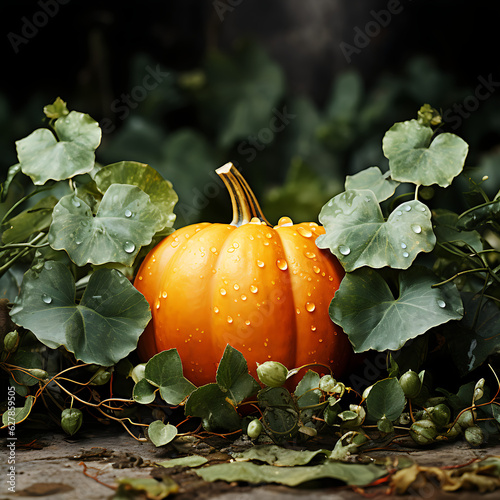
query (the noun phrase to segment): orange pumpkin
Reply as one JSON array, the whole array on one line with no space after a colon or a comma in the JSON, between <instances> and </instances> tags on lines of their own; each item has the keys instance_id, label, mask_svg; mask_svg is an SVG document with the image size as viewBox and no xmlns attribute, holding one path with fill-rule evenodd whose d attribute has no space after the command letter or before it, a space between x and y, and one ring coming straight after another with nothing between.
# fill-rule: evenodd
<instances>
[{"instance_id":1,"label":"orange pumpkin","mask_svg":"<svg viewBox=\"0 0 500 500\"><path fill-rule=\"evenodd\" d=\"M344 274L343 268L332 254L316 247L315 240L325 229L312 222L295 224L285 216L273 227L267 222L251 189L235 167L230 162L217 170L231 196L234 218L230 224L206 223L193 224L177 230L157 245L145 258L135 278L135 286L149 301L153 318L139 340L138 355L145 361L162 350L177 348L183 363L185 376L198 386L214 382L218 363L227 344L242 352L246 359L251 373L255 375L256 364L271 360L281 362L290 369L312 363L330 365L336 377L344 370L351 357L351 347L347 337L339 327L332 323L328 313L329 304Z\"/></svg>"}]
</instances>

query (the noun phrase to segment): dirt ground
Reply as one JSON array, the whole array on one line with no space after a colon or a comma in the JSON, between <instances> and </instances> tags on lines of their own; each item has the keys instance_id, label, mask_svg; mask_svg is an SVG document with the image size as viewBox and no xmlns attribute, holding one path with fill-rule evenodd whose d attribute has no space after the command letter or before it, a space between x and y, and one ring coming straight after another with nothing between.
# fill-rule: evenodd
<instances>
[{"instance_id":1,"label":"dirt ground","mask_svg":"<svg viewBox=\"0 0 500 500\"><path fill-rule=\"evenodd\" d=\"M112 498L117 479L157 477L167 474L179 485L179 491L171 496L176 500L203 500L207 499L228 500L278 500L298 498L320 500L351 500L364 498L361 492L332 481L313 484L299 488L290 488L278 485L265 485L231 484L221 481L210 483L204 481L187 467L176 467L172 469L160 469L153 464L160 461L191 453L206 455L210 463L225 461L229 458L232 442L217 438L187 442L183 445L157 448L148 442L142 443L135 440L121 428L101 427L85 431L73 438L53 432L31 431L23 433L16 442L15 459L15 493L9 492L6 479L8 471L7 459L2 459L1 470L0 500L37 497L53 500L71 500L78 499L95 500ZM354 461L391 456L409 457L422 466L460 465L474 459L494 455L500 456L500 443L489 443L486 447L472 448L464 441L456 441L451 444L441 444L430 449L418 449L401 446L387 450L366 452L361 456L353 457ZM432 483L400 498L413 499L464 499L499 500L500 490L483 494L469 491L445 493ZM394 498L387 491L386 485L375 489L365 490L373 498ZM7 449L7 441L3 437L1 445L3 450Z\"/></svg>"}]
</instances>

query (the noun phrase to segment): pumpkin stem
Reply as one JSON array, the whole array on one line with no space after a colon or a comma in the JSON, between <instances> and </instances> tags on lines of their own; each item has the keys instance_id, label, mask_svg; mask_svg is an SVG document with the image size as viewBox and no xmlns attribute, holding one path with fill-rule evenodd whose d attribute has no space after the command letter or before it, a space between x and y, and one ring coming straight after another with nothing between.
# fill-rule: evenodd
<instances>
[{"instance_id":1,"label":"pumpkin stem","mask_svg":"<svg viewBox=\"0 0 500 500\"><path fill-rule=\"evenodd\" d=\"M257 218L264 223L270 226L272 225L266 219L254 194L245 179L233 164L229 162L217 169L216 172L222 179L229 193L231 199L233 212L233 219L230 225L238 226L249 223L252 218Z\"/></svg>"}]
</instances>

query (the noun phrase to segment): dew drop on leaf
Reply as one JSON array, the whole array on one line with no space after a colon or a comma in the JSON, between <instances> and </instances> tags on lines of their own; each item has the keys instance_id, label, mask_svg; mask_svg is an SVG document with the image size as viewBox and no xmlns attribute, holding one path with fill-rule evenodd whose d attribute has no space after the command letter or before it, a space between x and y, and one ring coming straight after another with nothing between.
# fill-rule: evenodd
<instances>
[{"instance_id":1,"label":"dew drop on leaf","mask_svg":"<svg viewBox=\"0 0 500 500\"><path fill-rule=\"evenodd\" d=\"M43 295L42 293L42 301L47 304L50 304L52 301L52 297L44 293Z\"/></svg>"},{"instance_id":2,"label":"dew drop on leaf","mask_svg":"<svg viewBox=\"0 0 500 500\"><path fill-rule=\"evenodd\" d=\"M422 230L421 226L420 226L417 224L413 224L411 227L411 228L416 234L420 234Z\"/></svg>"},{"instance_id":3,"label":"dew drop on leaf","mask_svg":"<svg viewBox=\"0 0 500 500\"><path fill-rule=\"evenodd\" d=\"M405 205L404 208L405 211L407 212L411 211L411 207L412 209L411 205Z\"/></svg>"},{"instance_id":4,"label":"dew drop on leaf","mask_svg":"<svg viewBox=\"0 0 500 500\"><path fill-rule=\"evenodd\" d=\"M405 258L409 257L409 253L407 252L403 252L403 254L402 254L404 258Z\"/></svg>"},{"instance_id":5,"label":"dew drop on leaf","mask_svg":"<svg viewBox=\"0 0 500 500\"><path fill-rule=\"evenodd\" d=\"M349 247L344 245L340 245L338 248L339 252L343 255L345 256L349 255L351 251Z\"/></svg>"},{"instance_id":6,"label":"dew drop on leaf","mask_svg":"<svg viewBox=\"0 0 500 500\"><path fill-rule=\"evenodd\" d=\"M132 217L132 212L128 209L126 209L124 215L126 215L124 216L128 218Z\"/></svg>"},{"instance_id":7,"label":"dew drop on leaf","mask_svg":"<svg viewBox=\"0 0 500 500\"><path fill-rule=\"evenodd\" d=\"M444 308L446 307L446 303L443 300L439 299L438 301L437 299L437 304L440 308Z\"/></svg>"},{"instance_id":8,"label":"dew drop on leaf","mask_svg":"<svg viewBox=\"0 0 500 500\"><path fill-rule=\"evenodd\" d=\"M402 215L402 211L399 210L395 212L397 216L401 216Z\"/></svg>"},{"instance_id":9,"label":"dew drop on leaf","mask_svg":"<svg viewBox=\"0 0 500 500\"><path fill-rule=\"evenodd\" d=\"M406 249L407 247L407 245L403 242L402 241L401 246L402 249Z\"/></svg>"},{"instance_id":10,"label":"dew drop on leaf","mask_svg":"<svg viewBox=\"0 0 500 500\"><path fill-rule=\"evenodd\" d=\"M123 248L126 253L132 253L134 252L136 248L134 243L127 241L124 244Z\"/></svg>"},{"instance_id":11,"label":"dew drop on leaf","mask_svg":"<svg viewBox=\"0 0 500 500\"><path fill-rule=\"evenodd\" d=\"M72 203L76 208L77 206L77 208L81 206L81 205L80 201L76 198L74 198L72 199Z\"/></svg>"}]
</instances>

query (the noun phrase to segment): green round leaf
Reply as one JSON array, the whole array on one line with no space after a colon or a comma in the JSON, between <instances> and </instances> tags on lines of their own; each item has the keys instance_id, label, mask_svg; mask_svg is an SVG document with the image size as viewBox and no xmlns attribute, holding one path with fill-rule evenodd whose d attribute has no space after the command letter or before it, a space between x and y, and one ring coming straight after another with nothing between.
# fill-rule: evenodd
<instances>
[{"instance_id":1,"label":"green round leaf","mask_svg":"<svg viewBox=\"0 0 500 500\"><path fill-rule=\"evenodd\" d=\"M177 433L177 428L170 424L165 424L159 420L156 420L151 423L148 428L148 437L153 443L156 447L164 446L170 442L176 437Z\"/></svg>"},{"instance_id":2,"label":"green round leaf","mask_svg":"<svg viewBox=\"0 0 500 500\"><path fill-rule=\"evenodd\" d=\"M70 271L63 264L49 260L40 271L29 270L25 275L19 296L11 312L11 316L14 322L32 331L39 341L53 349L64 346L83 362L109 366L113 365L126 356L136 347L138 339L151 317L147 301L120 272L110 269L101 269L94 272L91 276L86 289L79 303L75 305L75 281Z\"/></svg>"},{"instance_id":3,"label":"green round leaf","mask_svg":"<svg viewBox=\"0 0 500 500\"><path fill-rule=\"evenodd\" d=\"M72 261L81 266L90 263L98 265L115 262L130 266L141 247L150 243L154 235L161 227L159 211L151 202L149 196L138 187L129 185L114 184L105 193L95 216L88 205L81 199L73 195L64 196L54 208L53 219L48 236L51 247L57 250L66 250Z\"/></svg>"},{"instance_id":4,"label":"green round leaf","mask_svg":"<svg viewBox=\"0 0 500 500\"><path fill-rule=\"evenodd\" d=\"M14 416L10 415L8 411L5 411L2 416L2 423L4 426L13 425L11 423L18 424L25 420L29 415L36 400L34 396L30 395L25 398L24 407L14 407Z\"/></svg>"},{"instance_id":5,"label":"green round leaf","mask_svg":"<svg viewBox=\"0 0 500 500\"><path fill-rule=\"evenodd\" d=\"M95 156L94 152L101 140L101 131L97 123L89 115L73 111L67 115L59 118L55 121L55 128L59 141L49 129L38 129L25 138L16 142L17 153L22 172L31 177L35 185L42 185L50 179L57 180L67 179L79 174L90 172L94 168Z\"/></svg>"},{"instance_id":6,"label":"green round leaf","mask_svg":"<svg viewBox=\"0 0 500 500\"><path fill-rule=\"evenodd\" d=\"M147 363L145 369L145 379L154 386L160 388L160 395L169 404L177 405L183 402L186 398L196 387L183 376L183 371L181 359L176 349L170 349L161 352L152 357Z\"/></svg>"},{"instance_id":7,"label":"green round leaf","mask_svg":"<svg viewBox=\"0 0 500 500\"><path fill-rule=\"evenodd\" d=\"M438 281L436 276L425 267L415 266L410 269L399 273L398 296L394 296L389 285L380 274L371 269L362 269L346 274L330 305L330 315L333 322L341 326L348 336L357 353L373 349L381 351L400 349L406 341L424 333L431 328L454 319L460 319L463 314L463 306L459 293L454 284L450 283L435 288L431 286Z\"/></svg>"},{"instance_id":8,"label":"green round leaf","mask_svg":"<svg viewBox=\"0 0 500 500\"><path fill-rule=\"evenodd\" d=\"M375 383L371 389L366 400L368 416L376 420L386 417L390 421L394 421L400 416L404 409L406 404L405 396L397 378L386 378Z\"/></svg>"},{"instance_id":9,"label":"green round leaf","mask_svg":"<svg viewBox=\"0 0 500 500\"><path fill-rule=\"evenodd\" d=\"M320 222L324 225L326 233L316 239L317 247L330 249L339 260L348 273L362 266L378 268L387 266L398 269L408 269L419 252L429 252L434 248L436 240L432 227L430 210L422 203L416 200L406 202L398 206L385 221L379 204L374 193L369 190L350 190L337 195L324 206L319 215Z\"/></svg>"},{"instance_id":10,"label":"green round leaf","mask_svg":"<svg viewBox=\"0 0 500 500\"><path fill-rule=\"evenodd\" d=\"M127 184L136 186L142 189L145 193L149 195L151 201L159 210L159 217L162 221L163 227L171 227L175 220L175 215L173 209L178 199L177 195L173 189L171 182L166 180L154 169L148 165L136 162L128 161L111 164L101 169L95 176L95 181L99 190L104 194L109 187L114 184Z\"/></svg>"},{"instance_id":11,"label":"green round leaf","mask_svg":"<svg viewBox=\"0 0 500 500\"><path fill-rule=\"evenodd\" d=\"M415 184L428 186L434 184L444 187L449 186L454 178L462 171L468 151L468 144L455 134L445 133L439 134L431 141L434 132L431 127L419 124L417 120L411 120L394 124L385 135L383 139L383 147L384 155L388 158L392 179L401 182L410 182Z\"/></svg>"},{"instance_id":12,"label":"green round leaf","mask_svg":"<svg viewBox=\"0 0 500 500\"><path fill-rule=\"evenodd\" d=\"M152 403L155 399L155 392L157 388L149 383L146 379L142 379L136 383L133 389L133 399L137 402L141 404L148 404Z\"/></svg>"},{"instance_id":13,"label":"green round leaf","mask_svg":"<svg viewBox=\"0 0 500 500\"><path fill-rule=\"evenodd\" d=\"M379 167L374 166L366 169L351 176L346 176L345 185L345 190L351 190L355 189L359 190L363 190L367 189L373 191L378 202L381 202L387 199L393 195L399 183L388 178L387 174L383 174L379 168Z\"/></svg>"}]
</instances>

